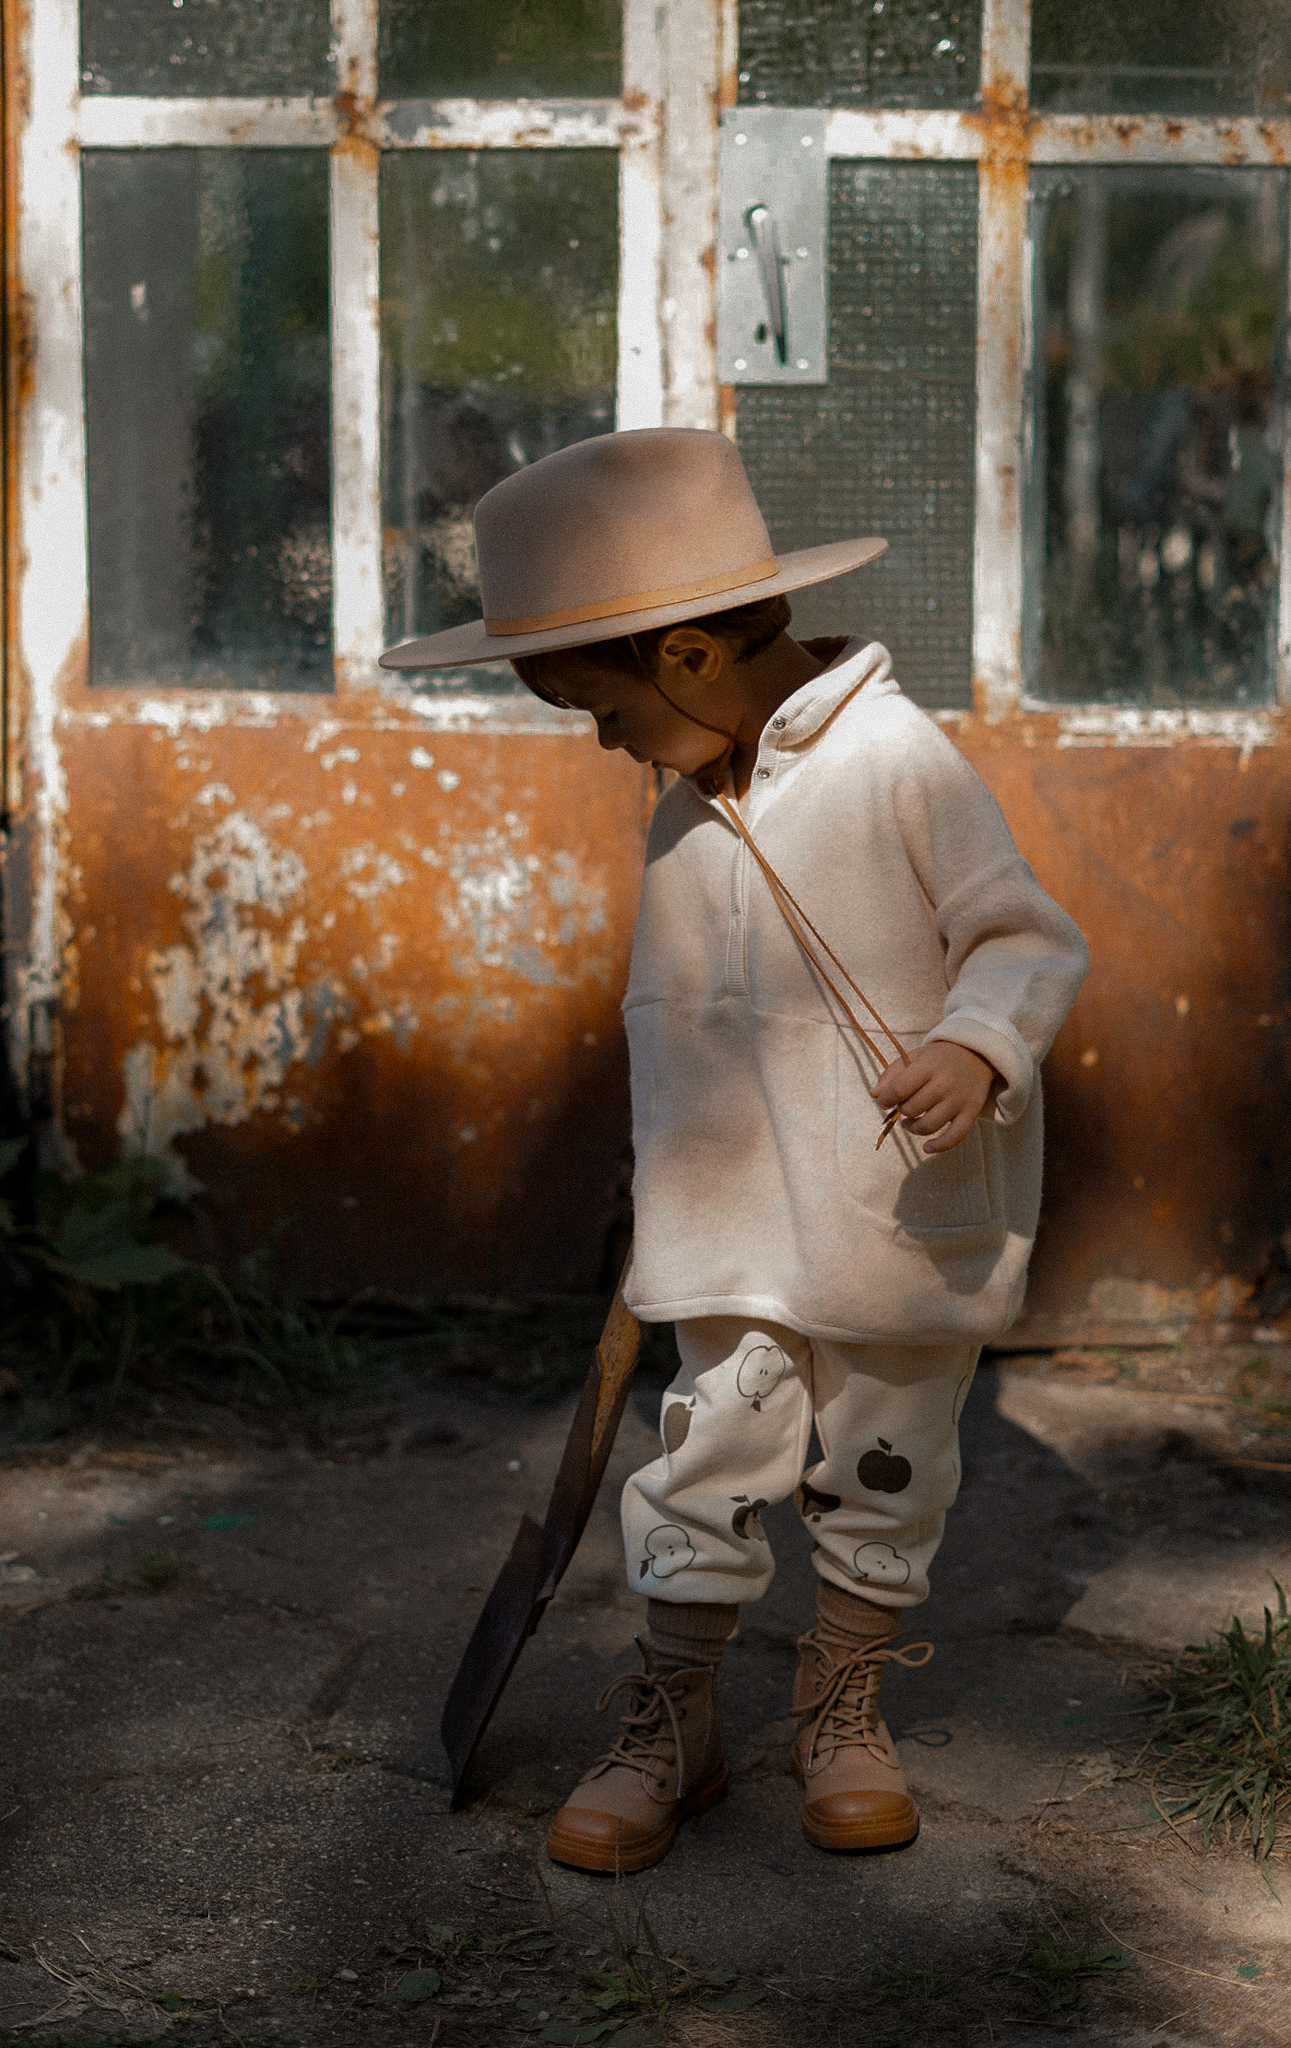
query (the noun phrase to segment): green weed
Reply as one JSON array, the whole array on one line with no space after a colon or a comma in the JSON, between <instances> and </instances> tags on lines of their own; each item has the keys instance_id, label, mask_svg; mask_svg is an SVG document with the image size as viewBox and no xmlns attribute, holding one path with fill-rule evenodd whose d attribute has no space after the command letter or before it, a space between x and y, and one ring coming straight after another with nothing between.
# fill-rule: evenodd
<instances>
[{"instance_id":1,"label":"green weed","mask_svg":"<svg viewBox=\"0 0 1291 2048\"><path fill-rule=\"evenodd\" d=\"M1276 1582L1277 1613L1265 1608L1263 1634L1248 1635L1238 1617L1220 1637L1182 1651L1168 1671L1157 1674L1153 1689L1165 1696L1165 1709L1138 1764L1170 1801L1169 1820L1190 1819L1199 1824L1207 1847L1220 1824L1236 1822L1249 1839L1256 1862L1272 1892L1267 1865L1275 1845L1279 1823L1291 1804L1291 1615L1283 1587Z\"/></svg>"},{"instance_id":2,"label":"green weed","mask_svg":"<svg viewBox=\"0 0 1291 2048\"><path fill-rule=\"evenodd\" d=\"M1131 1956L1117 1945L1090 1951L1072 1946L1060 1949L1048 1927L1036 1926L1028 1946L1007 1974L1021 1979L1039 1993L1051 2011L1074 2008L1082 2003L1086 1986L1090 1979L1133 1968Z\"/></svg>"},{"instance_id":3,"label":"green weed","mask_svg":"<svg viewBox=\"0 0 1291 2048\"><path fill-rule=\"evenodd\" d=\"M154 1548L140 1557L135 1566L135 1576L144 1585L154 1592L160 1592L175 1584L182 1574L184 1568L182 1560L172 1553L160 1548Z\"/></svg>"},{"instance_id":4,"label":"green weed","mask_svg":"<svg viewBox=\"0 0 1291 2048\"><path fill-rule=\"evenodd\" d=\"M166 1195L166 1167L156 1159L135 1159L68 1179L46 1173L28 1177L24 1209L0 1196L0 1322L7 1348L22 1354L29 1368L4 1391L11 1397L26 1389L16 1422L19 1441L33 1445L56 1439L84 1420L110 1421L126 1389L177 1389L244 1408L310 1408L348 1401L382 1366L400 1362L490 1382L524 1403L549 1399L582 1382L600 1332L605 1305L593 1296L510 1301L466 1296L428 1305L372 1289L330 1305L305 1298L282 1283L272 1242L248 1255L227 1275L181 1257L162 1239L183 1213ZM642 1381L672 1377L672 1332L650 1330L643 1355ZM0 1140L0 1184L12 1184L24 1159L25 1140Z\"/></svg>"},{"instance_id":5,"label":"green weed","mask_svg":"<svg viewBox=\"0 0 1291 2048\"><path fill-rule=\"evenodd\" d=\"M644 1912L638 1910L634 1924L620 1919L612 1907L607 1914L611 1954L600 1968L580 1971L588 2017L553 2021L544 2027L539 2040L551 2044L607 2043L607 2048L652 2048L665 2042L668 2017L684 2002L706 2014L737 2014L748 2010L765 1996L762 1987L740 1984L736 1971L699 1969L684 1955L665 1955Z\"/></svg>"}]
</instances>

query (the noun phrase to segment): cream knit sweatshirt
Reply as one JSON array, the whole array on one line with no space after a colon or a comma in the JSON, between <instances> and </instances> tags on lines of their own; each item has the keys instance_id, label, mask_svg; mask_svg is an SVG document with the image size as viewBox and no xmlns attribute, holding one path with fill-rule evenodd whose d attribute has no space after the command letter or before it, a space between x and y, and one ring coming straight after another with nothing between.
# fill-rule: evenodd
<instances>
[{"instance_id":1,"label":"cream knit sweatshirt","mask_svg":"<svg viewBox=\"0 0 1291 2048\"><path fill-rule=\"evenodd\" d=\"M832 1339L917 1345L997 1336L1018 1313L1039 1210L1042 1152L1040 1064L1086 973L1088 952L1078 928L1039 886L987 788L938 726L899 692L885 648L852 640L827 669L790 697L765 729L742 814L758 845L907 1049L944 1037L978 1051L1003 1077L982 1117L954 1151L930 1157L901 1129L875 1152L883 1115L868 1092L880 1071L804 958L754 861L728 819L684 777L666 791L652 820L624 1015L630 1044L635 1155L635 1251L625 1299L644 1321L740 1314Z\"/></svg>"}]
</instances>

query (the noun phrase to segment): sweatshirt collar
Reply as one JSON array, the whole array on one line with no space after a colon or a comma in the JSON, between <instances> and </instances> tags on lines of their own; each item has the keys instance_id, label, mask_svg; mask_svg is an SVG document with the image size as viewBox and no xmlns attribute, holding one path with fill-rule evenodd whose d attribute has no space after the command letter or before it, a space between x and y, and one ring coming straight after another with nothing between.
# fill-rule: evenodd
<instances>
[{"instance_id":1,"label":"sweatshirt collar","mask_svg":"<svg viewBox=\"0 0 1291 2048\"><path fill-rule=\"evenodd\" d=\"M814 736L858 689L864 687L878 694L888 694L899 689L893 678L891 656L882 644L857 638L850 639L832 662L823 670L786 699L764 729L763 742L795 747Z\"/></svg>"},{"instance_id":2,"label":"sweatshirt collar","mask_svg":"<svg viewBox=\"0 0 1291 2048\"><path fill-rule=\"evenodd\" d=\"M891 655L880 643L861 640L858 635L848 641L829 665L785 700L764 728L759 745L759 758L769 750L798 747L809 741L824 727L847 700L863 689L882 695L898 693L899 685L893 680ZM720 793L731 795L732 785L729 767L723 771L721 792L703 774L686 778L710 804Z\"/></svg>"}]
</instances>

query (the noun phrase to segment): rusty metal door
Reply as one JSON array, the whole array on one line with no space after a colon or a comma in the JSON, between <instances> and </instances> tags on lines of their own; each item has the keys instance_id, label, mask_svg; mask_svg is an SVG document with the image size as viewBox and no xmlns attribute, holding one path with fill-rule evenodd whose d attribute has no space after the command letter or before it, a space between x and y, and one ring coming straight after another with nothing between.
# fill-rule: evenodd
<instances>
[{"instance_id":1,"label":"rusty metal door","mask_svg":"<svg viewBox=\"0 0 1291 2048\"><path fill-rule=\"evenodd\" d=\"M522 8L277 0L257 8L45 2L7 17L12 240L8 927L10 1039L52 1157L89 1164L142 1147L205 1188L219 1246L249 1242L284 1217L295 1270L330 1283L589 1284L615 1212L627 1133L618 1011L649 792L639 771L495 677L402 686L375 670L380 644L470 605L469 503L497 472L601 423L722 425L738 438L780 543L885 529L894 543L881 577L803 602L799 630L862 625L890 640L902 675L995 786L1035 867L1090 933L1096 968L1048 1066L1049 1178L1032 1313L1231 1307L1288 1221L1287 727L1291 592L1284 381L1288 0L1193 10L1050 0L824 0L810 11L733 0L555 0L536 38ZM715 341L718 120L741 105L815 108L830 165L830 362L824 386L774 391L720 386Z\"/></svg>"},{"instance_id":2,"label":"rusty metal door","mask_svg":"<svg viewBox=\"0 0 1291 2048\"><path fill-rule=\"evenodd\" d=\"M375 667L386 641L469 613L475 597L469 509L482 490L519 464L587 433L690 416L689 313L664 326L670 267L700 264L684 190L663 222L669 162L660 105L683 58L711 69L720 22L708 9L560 0L535 29L525 10L296 0L173 7L55 0L9 15L21 333L28 368L10 438L20 503L9 568L19 639L10 703L9 1034L50 1162L76 1166L143 1151L167 1160L175 1189L203 1189L215 1251L258 1242L276 1225L296 1276L326 1285L593 1286L624 1202L625 1058L618 1014L651 790L638 767L599 757L586 722L531 701L507 670L397 681Z\"/></svg>"},{"instance_id":3,"label":"rusty metal door","mask_svg":"<svg viewBox=\"0 0 1291 2048\"><path fill-rule=\"evenodd\" d=\"M1287 490L1286 333L1291 7L1263 0L1212 10L993 0L789 8L776 0L742 0L733 115L771 106L814 110L829 161L829 370L823 389L749 380L725 392L725 408L779 545L799 546L866 529L888 533L891 552L868 579L823 586L796 610L798 630L872 632L892 647L902 685L935 713L1000 796L1025 853L1091 938L1094 971L1049 1060L1046 1200L1027 1313L1104 1322L1232 1313L1289 1217L1287 652L1291 644L1291 494Z\"/></svg>"}]
</instances>

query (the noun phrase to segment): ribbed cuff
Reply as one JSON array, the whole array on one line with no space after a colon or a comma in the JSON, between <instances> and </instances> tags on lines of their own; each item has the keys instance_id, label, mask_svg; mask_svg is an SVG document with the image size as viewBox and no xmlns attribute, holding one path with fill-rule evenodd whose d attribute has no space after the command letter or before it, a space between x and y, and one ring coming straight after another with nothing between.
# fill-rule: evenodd
<instances>
[{"instance_id":1,"label":"ribbed cuff","mask_svg":"<svg viewBox=\"0 0 1291 2048\"><path fill-rule=\"evenodd\" d=\"M739 1605L722 1603L672 1603L652 1598L648 1600L646 1640L654 1656L684 1668L706 1664L716 1666L738 1621Z\"/></svg>"},{"instance_id":2,"label":"ribbed cuff","mask_svg":"<svg viewBox=\"0 0 1291 2048\"><path fill-rule=\"evenodd\" d=\"M830 1633L852 1645L871 1642L892 1635L903 1623L903 1610L878 1605L857 1594L846 1591L821 1578L817 1590L817 1609L819 1620Z\"/></svg>"}]
</instances>

